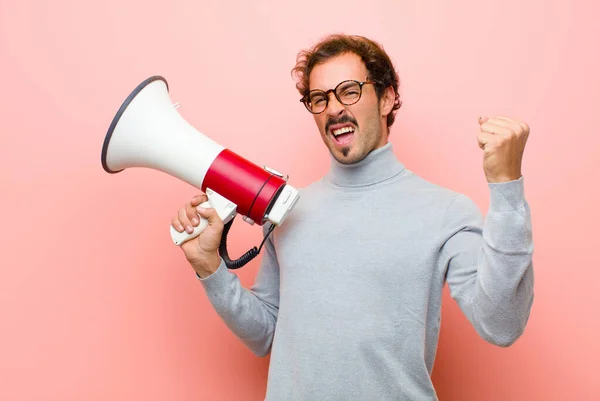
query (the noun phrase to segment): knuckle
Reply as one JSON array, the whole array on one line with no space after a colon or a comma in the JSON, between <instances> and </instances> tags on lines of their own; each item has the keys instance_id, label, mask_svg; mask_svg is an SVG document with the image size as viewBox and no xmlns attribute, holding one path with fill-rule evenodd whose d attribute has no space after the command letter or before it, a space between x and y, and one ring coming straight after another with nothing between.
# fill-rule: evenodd
<instances>
[{"instance_id":1,"label":"knuckle","mask_svg":"<svg viewBox=\"0 0 600 401\"><path fill-rule=\"evenodd\" d=\"M171 224L173 228L174 227L176 231L180 232L184 229L182 224L178 218L174 218L171 220Z\"/></svg>"},{"instance_id":2,"label":"knuckle","mask_svg":"<svg viewBox=\"0 0 600 401\"><path fill-rule=\"evenodd\" d=\"M199 204L203 202L203 195L200 194L193 196L189 203L189 205L190 205L194 206Z\"/></svg>"}]
</instances>

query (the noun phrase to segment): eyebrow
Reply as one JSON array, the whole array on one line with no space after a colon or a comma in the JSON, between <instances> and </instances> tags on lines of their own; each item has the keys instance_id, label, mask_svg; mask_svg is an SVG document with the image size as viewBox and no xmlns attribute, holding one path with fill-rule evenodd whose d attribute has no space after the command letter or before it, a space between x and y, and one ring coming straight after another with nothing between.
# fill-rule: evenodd
<instances>
[{"instance_id":1,"label":"eyebrow","mask_svg":"<svg viewBox=\"0 0 600 401\"><path fill-rule=\"evenodd\" d=\"M333 89L342 82L349 81L353 80L359 82L368 81L369 79L368 77L364 79L354 78L347 78L340 81L332 87L331 87L328 89L315 88L313 89L308 89L309 93L311 91L317 90L324 91L331 89Z\"/></svg>"}]
</instances>

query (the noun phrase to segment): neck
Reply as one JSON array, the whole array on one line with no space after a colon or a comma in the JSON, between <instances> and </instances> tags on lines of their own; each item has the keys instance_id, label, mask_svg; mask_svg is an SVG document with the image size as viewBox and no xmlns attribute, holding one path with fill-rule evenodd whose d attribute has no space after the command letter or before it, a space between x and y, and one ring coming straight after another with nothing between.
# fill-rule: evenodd
<instances>
[{"instance_id":1,"label":"neck","mask_svg":"<svg viewBox=\"0 0 600 401\"><path fill-rule=\"evenodd\" d=\"M404 165L396 158L391 142L370 152L365 158L358 162L351 164L342 164L331 156L331 168L325 178L333 184L340 187L361 187L376 184L391 178L403 171Z\"/></svg>"}]
</instances>

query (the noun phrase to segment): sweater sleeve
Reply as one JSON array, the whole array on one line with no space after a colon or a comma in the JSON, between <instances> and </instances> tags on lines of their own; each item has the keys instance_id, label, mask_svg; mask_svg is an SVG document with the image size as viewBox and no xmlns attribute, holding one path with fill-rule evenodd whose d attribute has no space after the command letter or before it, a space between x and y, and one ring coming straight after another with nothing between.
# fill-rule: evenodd
<instances>
[{"instance_id":1,"label":"sweater sleeve","mask_svg":"<svg viewBox=\"0 0 600 401\"><path fill-rule=\"evenodd\" d=\"M223 260L217 270L211 275L200 280L212 305L218 314L233 333L257 356L264 356L269 355L274 334L277 319L279 304L279 269L272 241L271 241L273 233L265 242L260 266L253 286L249 289L243 287L240 282L238 276L228 269ZM265 228L263 234L267 232Z\"/></svg>"},{"instance_id":2,"label":"sweater sleeve","mask_svg":"<svg viewBox=\"0 0 600 401\"><path fill-rule=\"evenodd\" d=\"M508 346L514 343L524 332L529 317L533 299L534 276L532 259L533 247L531 218L529 206L524 197L523 177L517 180L503 183L489 183L490 195L490 207L484 219L479 209L468 197L458 194L446 212L442 230L447 239L442 248L440 261L447 267L446 276L452 298L456 300L460 308L482 338L495 345Z\"/></svg>"}]
</instances>

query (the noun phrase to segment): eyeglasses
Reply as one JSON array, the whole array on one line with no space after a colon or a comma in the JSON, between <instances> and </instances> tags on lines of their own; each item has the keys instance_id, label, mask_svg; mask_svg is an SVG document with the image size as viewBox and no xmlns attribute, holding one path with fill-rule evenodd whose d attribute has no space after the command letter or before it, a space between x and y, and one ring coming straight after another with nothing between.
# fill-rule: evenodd
<instances>
[{"instance_id":1,"label":"eyeglasses","mask_svg":"<svg viewBox=\"0 0 600 401\"><path fill-rule=\"evenodd\" d=\"M329 93L333 92L338 101L345 106L349 106L358 102L361 98L363 85L368 84L376 84L376 82L367 79L366 81L361 82L354 80L347 80L340 83L333 89L325 91L317 89L310 91L308 95L301 98L300 102L304 103L307 110L313 114L320 114L327 108L329 100Z\"/></svg>"}]
</instances>

